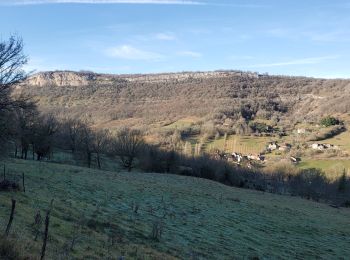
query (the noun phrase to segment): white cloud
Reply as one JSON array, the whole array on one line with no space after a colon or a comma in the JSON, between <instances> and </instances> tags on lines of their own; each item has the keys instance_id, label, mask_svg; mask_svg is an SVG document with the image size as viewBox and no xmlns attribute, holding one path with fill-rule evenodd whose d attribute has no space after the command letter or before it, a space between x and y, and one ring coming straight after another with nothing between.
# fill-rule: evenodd
<instances>
[{"instance_id":1,"label":"white cloud","mask_svg":"<svg viewBox=\"0 0 350 260\"><path fill-rule=\"evenodd\" d=\"M8 5L12 6L17 5L31 5L52 4L143 4L178 5L205 5L205 2L190 0L4 0L0 2L0 5Z\"/></svg>"},{"instance_id":2,"label":"white cloud","mask_svg":"<svg viewBox=\"0 0 350 260\"><path fill-rule=\"evenodd\" d=\"M176 36L172 33L159 33L155 35L155 37L157 40L170 41L176 40Z\"/></svg>"},{"instance_id":3,"label":"white cloud","mask_svg":"<svg viewBox=\"0 0 350 260\"><path fill-rule=\"evenodd\" d=\"M256 68L275 67L287 66L296 65L317 64L321 63L324 61L329 60L336 59L340 56L334 55L333 56L329 56L315 57L299 59L282 62L260 64L258 64L247 66L247 68Z\"/></svg>"},{"instance_id":4,"label":"white cloud","mask_svg":"<svg viewBox=\"0 0 350 260\"><path fill-rule=\"evenodd\" d=\"M160 60L164 58L164 56L158 53L147 51L142 50L129 45L122 45L116 47L110 48L106 50L106 54L111 57L115 57L124 59L135 60L151 60L155 61Z\"/></svg>"},{"instance_id":5,"label":"white cloud","mask_svg":"<svg viewBox=\"0 0 350 260\"><path fill-rule=\"evenodd\" d=\"M190 57L195 58L199 58L203 56L201 53L192 51L179 51L181 52L177 52L178 57L179 56Z\"/></svg>"}]
</instances>

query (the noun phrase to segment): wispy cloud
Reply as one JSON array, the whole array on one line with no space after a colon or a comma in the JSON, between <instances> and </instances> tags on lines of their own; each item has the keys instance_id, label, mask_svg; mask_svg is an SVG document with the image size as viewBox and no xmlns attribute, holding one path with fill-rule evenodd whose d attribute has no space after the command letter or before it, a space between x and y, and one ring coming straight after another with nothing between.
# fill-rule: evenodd
<instances>
[{"instance_id":1,"label":"wispy cloud","mask_svg":"<svg viewBox=\"0 0 350 260\"><path fill-rule=\"evenodd\" d=\"M288 61L271 63L258 64L246 66L248 68L257 68L276 67L296 65L297 65L318 64L323 62L324 61L340 58L339 57L338 55L334 55L332 56L313 57L309 58L297 59Z\"/></svg>"},{"instance_id":2,"label":"wispy cloud","mask_svg":"<svg viewBox=\"0 0 350 260\"><path fill-rule=\"evenodd\" d=\"M16 6L17 5L32 5L53 4L147 4L170 5L205 5L206 3L201 1L187 0L1 0L0 5Z\"/></svg>"},{"instance_id":3,"label":"wispy cloud","mask_svg":"<svg viewBox=\"0 0 350 260\"><path fill-rule=\"evenodd\" d=\"M339 27L331 29L325 31L323 28L301 28L303 27L297 28L275 28L267 30L263 33L269 36L283 39L292 40L308 40L314 42L350 42L350 30L347 28L343 28L342 29L340 25L336 25Z\"/></svg>"},{"instance_id":4,"label":"wispy cloud","mask_svg":"<svg viewBox=\"0 0 350 260\"><path fill-rule=\"evenodd\" d=\"M155 37L157 40L170 41L176 40L176 38L175 34L171 33L157 33L155 36Z\"/></svg>"},{"instance_id":5,"label":"wispy cloud","mask_svg":"<svg viewBox=\"0 0 350 260\"><path fill-rule=\"evenodd\" d=\"M192 51L182 51L175 53L179 56L188 57L196 58L199 58L203 56L201 53Z\"/></svg>"},{"instance_id":6,"label":"wispy cloud","mask_svg":"<svg viewBox=\"0 0 350 260\"><path fill-rule=\"evenodd\" d=\"M142 50L134 47L130 45L122 45L120 46L119 46L107 49L105 52L107 56L112 57L131 60L141 60L156 61L165 58L164 56L158 53Z\"/></svg>"},{"instance_id":7,"label":"wispy cloud","mask_svg":"<svg viewBox=\"0 0 350 260\"><path fill-rule=\"evenodd\" d=\"M311 31L303 33L305 34L305 36L309 37L312 41L321 42L349 42L350 40L350 32L347 28L346 30L342 29L336 29L336 30L324 32L319 32L321 31L315 32Z\"/></svg>"}]
</instances>

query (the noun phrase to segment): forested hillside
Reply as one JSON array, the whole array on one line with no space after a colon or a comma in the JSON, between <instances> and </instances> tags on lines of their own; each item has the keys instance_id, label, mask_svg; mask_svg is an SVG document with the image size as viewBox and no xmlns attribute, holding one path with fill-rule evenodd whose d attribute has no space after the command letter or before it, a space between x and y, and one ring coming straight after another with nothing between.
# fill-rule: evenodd
<instances>
[{"instance_id":1,"label":"forested hillside","mask_svg":"<svg viewBox=\"0 0 350 260\"><path fill-rule=\"evenodd\" d=\"M350 103L345 101L350 99L350 80L331 80L300 77L272 76L246 72L235 71L193 72L141 75L114 75L96 74L89 72L79 72L57 71L35 74L24 83L17 87L16 94L24 94L36 99L41 110L64 114L82 118L100 127L116 128L122 126L131 126L148 129L169 124L181 119L191 117L193 121L201 123L201 119L205 119L206 123L211 122L215 125L224 127L228 130L237 130L237 122L255 119L271 120L280 124L286 121L286 125L293 123L307 121L318 121L321 116L332 114L343 114L350 110Z\"/></svg>"}]
</instances>

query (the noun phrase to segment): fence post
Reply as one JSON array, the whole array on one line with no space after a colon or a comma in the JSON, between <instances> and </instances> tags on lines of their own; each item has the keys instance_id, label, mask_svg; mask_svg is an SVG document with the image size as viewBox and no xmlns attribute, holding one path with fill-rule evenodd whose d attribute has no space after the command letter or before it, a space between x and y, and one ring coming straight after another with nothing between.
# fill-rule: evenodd
<instances>
[{"instance_id":1,"label":"fence post","mask_svg":"<svg viewBox=\"0 0 350 260\"><path fill-rule=\"evenodd\" d=\"M16 205L16 200L12 199L12 203L11 212L10 216L9 221L6 228L5 234L6 238L9 234L12 223L14 216L15 209Z\"/></svg>"},{"instance_id":2,"label":"fence post","mask_svg":"<svg viewBox=\"0 0 350 260\"><path fill-rule=\"evenodd\" d=\"M45 257L46 247L48 236L48 232L50 219L50 215L53 203L53 199L52 198L49 210L47 212L45 220L45 230L44 235L42 248L41 253L41 258L39 259L43 260Z\"/></svg>"}]
</instances>

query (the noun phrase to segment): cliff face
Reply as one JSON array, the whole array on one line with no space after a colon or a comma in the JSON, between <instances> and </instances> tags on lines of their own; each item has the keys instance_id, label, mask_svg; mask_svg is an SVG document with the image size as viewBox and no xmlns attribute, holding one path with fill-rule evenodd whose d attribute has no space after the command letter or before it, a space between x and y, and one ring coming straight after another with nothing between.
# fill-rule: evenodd
<instances>
[{"instance_id":1,"label":"cliff face","mask_svg":"<svg viewBox=\"0 0 350 260\"><path fill-rule=\"evenodd\" d=\"M171 73L149 74L130 74L122 75L102 74L98 74L90 72L55 71L52 72L41 72L30 77L21 85L40 86L56 86L60 87L65 86L86 86L92 83L103 84L113 84L118 81L152 83L171 82L181 82L190 80L201 79L203 80L213 78L224 78L242 76L249 78L258 78L263 76L256 73L248 73L237 71L224 71L202 72L189 72Z\"/></svg>"},{"instance_id":2,"label":"cliff face","mask_svg":"<svg viewBox=\"0 0 350 260\"><path fill-rule=\"evenodd\" d=\"M27 79L27 81L23 84L27 85L36 86L49 86L47 85L56 86L85 86L95 79L95 75L91 73L82 73L70 72L60 71L57 71L53 72L44 72L36 74Z\"/></svg>"}]
</instances>

